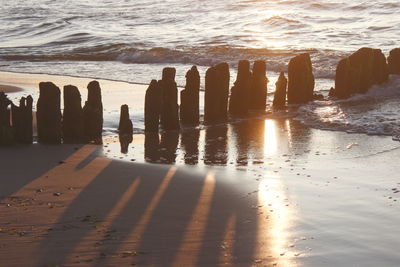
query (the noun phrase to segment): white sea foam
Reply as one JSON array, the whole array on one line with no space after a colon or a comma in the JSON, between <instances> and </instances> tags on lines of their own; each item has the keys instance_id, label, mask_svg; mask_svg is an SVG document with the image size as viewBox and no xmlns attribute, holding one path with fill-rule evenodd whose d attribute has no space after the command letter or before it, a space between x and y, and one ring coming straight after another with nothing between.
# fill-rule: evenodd
<instances>
[{"instance_id":1,"label":"white sea foam","mask_svg":"<svg viewBox=\"0 0 400 267\"><path fill-rule=\"evenodd\" d=\"M395 138L400 135L400 115L398 107L400 100L400 76L392 75L386 84L374 86L365 94L359 94L345 100L338 100L316 101L307 105L300 107L296 119L309 126L321 129L345 131L349 133L364 133L372 135L389 135Z\"/></svg>"}]
</instances>

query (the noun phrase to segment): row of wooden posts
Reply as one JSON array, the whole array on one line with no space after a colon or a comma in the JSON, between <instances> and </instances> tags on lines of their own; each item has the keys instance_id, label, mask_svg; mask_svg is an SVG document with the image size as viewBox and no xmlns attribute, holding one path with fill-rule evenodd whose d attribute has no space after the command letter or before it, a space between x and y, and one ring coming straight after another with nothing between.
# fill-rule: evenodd
<instances>
[{"instance_id":1,"label":"row of wooden posts","mask_svg":"<svg viewBox=\"0 0 400 267\"><path fill-rule=\"evenodd\" d=\"M69 85L63 87L64 103L63 115L61 111L60 102L61 90L52 82L41 82L39 86L40 92L36 111L38 143L102 143L103 109L100 84L96 81L88 83L88 96L83 108L81 104L81 96L77 87ZM255 61L250 71L250 61L240 60L238 66L237 78L233 86L229 91L230 79L228 63L221 63L209 68L205 73L204 123L218 123L227 121L229 117L246 117L252 110L265 112L267 93L266 61ZM178 106L178 90L175 80L176 68L163 68L161 81L152 80L146 92L144 114L146 132L159 132L159 125L163 131L179 130L181 124L188 125L197 125L200 121L199 102L200 74L194 65L186 74L186 84L180 95L181 102ZM400 74L400 48L393 49L387 59L380 49L362 48L339 62L336 70L335 87L331 89L330 95L340 98L346 98L358 93L365 93L372 85L386 83L390 74ZM310 54L304 53L291 59L288 66L288 79L281 72L276 85L273 106L280 107L290 104L301 104L314 100L314 82ZM33 100L31 96L21 98L19 106L14 105L4 93L0 92L0 145L16 143L32 143L32 108ZM127 147L132 141L133 127L129 115L129 107L122 104L119 127L120 143Z\"/></svg>"},{"instance_id":2,"label":"row of wooden posts","mask_svg":"<svg viewBox=\"0 0 400 267\"><path fill-rule=\"evenodd\" d=\"M98 81L91 81L88 86L88 97L83 109L81 105L81 96L77 87L72 85L67 85L63 87L64 103L63 115L61 112L60 101L61 92L59 88L51 82L41 82L39 85L40 92L36 110L37 134L39 143L59 144L60 143L102 143L103 115L103 108L101 98L101 90ZM33 100L31 96L21 98L19 106L14 105L7 97L4 93L0 93L0 145L9 145L15 143L31 144L33 141L33 130L32 123L33 117L32 106Z\"/></svg>"},{"instance_id":3,"label":"row of wooden posts","mask_svg":"<svg viewBox=\"0 0 400 267\"><path fill-rule=\"evenodd\" d=\"M102 143L103 115L103 109L100 84L96 81L88 83L88 96L84 106L81 105L81 96L77 87L72 85L66 85L63 89L64 105L63 114L61 110L61 89L51 82L40 82L39 87L39 96L36 112L38 142L55 144L64 143ZM265 76L266 66L264 61L256 61L251 72L249 60L239 61L239 67L237 79L231 91L231 97L229 102L229 67L227 63L222 63L208 69L206 73L205 100L205 112L204 121L210 123L227 121L228 111L233 116L246 114L249 109L265 110L268 78ZM178 105L178 90L175 81L175 68L163 68L161 81L152 80L146 92L145 101L145 132L159 132L159 123L165 131L180 129L180 124L196 124L200 122L199 105L200 76L195 65L186 74L186 87L181 93L181 106ZM0 96L0 144L25 143L32 143L32 121L33 117L32 108L33 100L31 96L21 98L20 105L16 107L3 92ZM129 115L128 105L122 105L119 126L120 141L126 146L132 141L133 127ZM282 73L278 82L278 88L282 93L276 94L275 105L285 105L287 80ZM250 88L251 93L246 91Z\"/></svg>"},{"instance_id":4,"label":"row of wooden posts","mask_svg":"<svg viewBox=\"0 0 400 267\"><path fill-rule=\"evenodd\" d=\"M266 111L268 77L266 77L266 61L255 61L251 70L249 60L241 60L238 64L237 78L230 90L230 79L229 64L221 63L211 67L205 73L204 114L204 123L218 123L227 121L229 116L236 117L246 117L250 111ZM186 86L180 93L180 106L178 102L178 90L175 81L175 68L164 68L161 81L152 80L146 92L145 103L145 132L159 132L159 125L164 130L179 130L180 124L195 125L200 122L199 104L200 76L195 65L186 74ZM288 104L296 104L305 103L313 99L314 78L309 54L302 54L292 59L289 64L289 84L283 72L280 75L276 84L276 90L272 106L279 107L285 106L287 94Z\"/></svg>"}]
</instances>

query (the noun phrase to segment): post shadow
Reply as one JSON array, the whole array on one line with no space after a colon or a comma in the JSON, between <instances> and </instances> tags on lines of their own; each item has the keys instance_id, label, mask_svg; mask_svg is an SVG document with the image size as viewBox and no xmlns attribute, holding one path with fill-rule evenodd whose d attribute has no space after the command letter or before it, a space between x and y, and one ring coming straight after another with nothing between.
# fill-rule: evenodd
<instances>
[{"instance_id":1,"label":"post shadow","mask_svg":"<svg viewBox=\"0 0 400 267\"><path fill-rule=\"evenodd\" d=\"M73 250L82 240L88 234L93 231L93 223L98 222L100 225L106 218L128 187L140 177L143 178L138 191L130 201L128 205L129 210L123 210L119 215L123 220L127 219L126 226L122 225L123 229L119 228L121 232L127 232L135 225L136 219L140 218L158 187L161 178L165 176L167 170L163 169L159 169L155 179L151 179L152 175L148 173L148 169L143 164L140 167L118 161L112 161L88 184L70 204L63 214L56 221L51 232L43 240L40 245L41 256L36 264L38 266L56 264L62 265L65 264ZM110 187L110 177L113 177L115 168L126 168L128 174ZM79 232L70 235L63 245L57 245L57 242L65 238L65 232L62 228L58 229L56 226L66 224L72 225L71 230ZM85 219L89 217L94 219L94 222L85 223ZM130 212L133 207L135 207L135 213ZM47 255L57 255L56 259ZM113 229L115 225L111 225L109 229ZM94 157L93 161L97 160Z\"/></svg>"},{"instance_id":2,"label":"post shadow","mask_svg":"<svg viewBox=\"0 0 400 267\"><path fill-rule=\"evenodd\" d=\"M38 266L57 264L64 265L78 259L72 257L74 250L90 235L84 248L89 248L88 253L80 254L81 258L90 257L90 264L106 266L109 261L124 260L123 250L131 249L140 254L125 260L140 265L172 266L173 261L179 253L186 232L200 201L208 172L200 172L194 169L179 168L168 181L167 177L173 167L164 165L135 164L119 161L109 161L103 158L93 158L93 162L89 162L84 166L103 164L107 164L79 193L56 220L52 226L52 230L45 234L36 255L40 258L34 263ZM200 236L198 253L190 251L196 258L193 266L215 265L219 262L218 257L225 252L224 246L225 234L232 217L235 219L233 228L235 239L231 240L232 261L245 267L254 265L255 249L258 245L258 211L252 208L259 202L255 195L244 198L240 197L257 189L257 183L243 184L243 177L237 179L222 172L216 174L214 187L207 217L199 218L205 220L204 232ZM124 195L133 184L139 184L134 193L124 200L124 206L119 205ZM141 229L138 236L129 235L138 227ZM110 213L118 206L122 208L110 218ZM124 171L115 178L116 169Z\"/></svg>"},{"instance_id":3,"label":"post shadow","mask_svg":"<svg viewBox=\"0 0 400 267\"><path fill-rule=\"evenodd\" d=\"M256 193L245 198L238 192L253 192L254 188L241 179L235 179L227 183L224 182L224 178L227 178L225 173L225 177L219 177L220 181L216 183L213 199L209 214L205 233L202 238L207 241L212 240L211 244L203 243L199 252L199 256L194 266L207 266L211 264L219 263L218 267L222 265L231 266L240 266L247 267L254 266L256 248L262 244L258 244L259 232L259 214L257 209L251 208L259 204ZM231 187L230 194L226 194L227 188ZM241 187L241 191L236 189ZM226 233L232 231L230 235ZM268 264L264 260L263 263Z\"/></svg>"},{"instance_id":4,"label":"post shadow","mask_svg":"<svg viewBox=\"0 0 400 267\"><path fill-rule=\"evenodd\" d=\"M154 211L139 241L137 239L137 251L149 252L150 259L137 259L136 264L141 265L170 266L178 250L185 233L186 228L192 217L192 213L196 207L205 177L199 175L194 171L178 169ZM146 195L139 194L134 196L131 203L133 207L140 205L146 207L146 202L142 200L146 199ZM140 217L132 214L128 220L131 228L134 228ZM151 182L145 181L146 177L144 177L142 186L145 188L149 186ZM158 251L163 253L150 255L152 251ZM193 174L198 175L194 180L192 176ZM169 217L174 223L169 222ZM190 182L191 186L185 186ZM130 212L127 208L126 212Z\"/></svg>"},{"instance_id":5,"label":"post shadow","mask_svg":"<svg viewBox=\"0 0 400 267\"><path fill-rule=\"evenodd\" d=\"M223 244L229 223L232 216L236 218L234 229L236 240L232 241L233 259L237 255L242 255L240 266L253 266L253 261L257 240L258 223L256 210L249 208L259 202L256 195L244 200L239 198L235 188L242 186L240 180L225 181L226 173L216 173L214 190L211 199L208 216L197 220L206 220L204 231L201 236L203 242L199 244L199 248L195 262L190 262L195 266L216 266L219 262L219 258L225 251ZM150 264L169 266L175 266L174 259L183 252L179 250L184 240L185 234L189 226L202 194L202 189L207 178L203 177L194 180L186 176L196 171L188 169L181 172L182 176L177 175L171 182L147 227L140 242L139 251L162 251L166 254L159 256L155 255L151 261L137 261L137 264ZM159 224L162 219L173 216L179 223L171 227L167 222ZM193 186L182 189L182 185L186 184L189 178ZM245 186L249 192L255 189L250 186ZM155 236L158 242L154 241Z\"/></svg>"},{"instance_id":6,"label":"post shadow","mask_svg":"<svg viewBox=\"0 0 400 267\"><path fill-rule=\"evenodd\" d=\"M56 167L64 160L73 154L79 146L65 145L63 149L57 146L35 144L30 146L24 146L8 147L0 149L0 156L2 164L0 179L0 200L12 195L27 184L39 177L50 170ZM16 159L18 159L18 166L29 166L29 172L27 172L26 168L20 168L16 167Z\"/></svg>"}]
</instances>

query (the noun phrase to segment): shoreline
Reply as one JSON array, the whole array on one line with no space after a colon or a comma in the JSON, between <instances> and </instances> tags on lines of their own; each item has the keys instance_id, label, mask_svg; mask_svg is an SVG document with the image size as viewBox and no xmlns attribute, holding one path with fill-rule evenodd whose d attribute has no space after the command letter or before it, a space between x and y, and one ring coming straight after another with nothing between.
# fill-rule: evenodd
<instances>
[{"instance_id":1,"label":"shoreline","mask_svg":"<svg viewBox=\"0 0 400 267\"><path fill-rule=\"evenodd\" d=\"M54 76L57 77L57 76L74 78L83 79L101 80L105 81L116 82L126 83L134 85L148 85L148 83L132 82L127 81L123 80L106 79L97 77L85 76L78 76L63 74L55 74L36 72L26 72L14 71L6 70L8 71L2 70L0 68L0 75L6 73L15 74L38 75ZM178 88L182 88L180 87L178 86Z\"/></svg>"},{"instance_id":2,"label":"shoreline","mask_svg":"<svg viewBox=\"0 0 400 267\"><path fill-rule=\"evenodd\" d=\"M107 79L101 79L88 77L84 77L65 75L60 75L41 73L32 73L18 72L4 71L0 71L0 84L20 86L21 89L34 89L38 90L39 82L44 81L52 81L55 83L62 83L62 85L69 85L68 81L80 83L79 84L84 86L86 81L97 80L104 83L109 84L123 84L137 86L143 86L148 84L132 83L124 81L113 80Z\"/></svg>"}]
</instances>

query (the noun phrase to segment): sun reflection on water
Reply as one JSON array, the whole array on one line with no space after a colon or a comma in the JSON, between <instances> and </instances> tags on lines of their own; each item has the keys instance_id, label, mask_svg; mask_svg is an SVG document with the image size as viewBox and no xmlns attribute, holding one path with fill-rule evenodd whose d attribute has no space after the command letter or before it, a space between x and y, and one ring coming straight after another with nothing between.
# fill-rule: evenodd
<instances>
[{"instance_id":1,"label":"sun reflection on water","mask_svg":"<svg viewBox=\"0 0 400 267\"><path fill-rule=\"evenodd\" d=\"M264 142L264 155L267 156L271 156L276 154L277 150L277 137L276 130L277 132L276 121L274 120L265 120Z\"/></svg>"},{"instance_id":2,"label":"sun reflection on water","mask_svg":"<svg viewBox=\"0 0 400 267\"><path fill-rule=\"evenodd\" d=\"M259 221L260 229L265 229L260 233L260 239L264 239L265 235L269 235L270 241L268 250L270 251L272 257L275 258L279 266L297 266L293 258L294 252L293 252L289 243L289 229L292 220L289 207L287 203L287 196L284 190L280 175L271 175L260 181L258 193L258 204L262 209L263 212L259 216Z\"/></svg>"},{"instance_id":3,"label":"sun reflection on water","mask_svg":"<svg viewBox=\"0 0 400 267\"><path fill-rule=\"evenodd\" d=\"M287 139L289 148L292 148L293 144L293 138L291 125L288 119L287 121L286 119L285 123L285 127L287 131Z\"/></svg>"}]
</instances>

